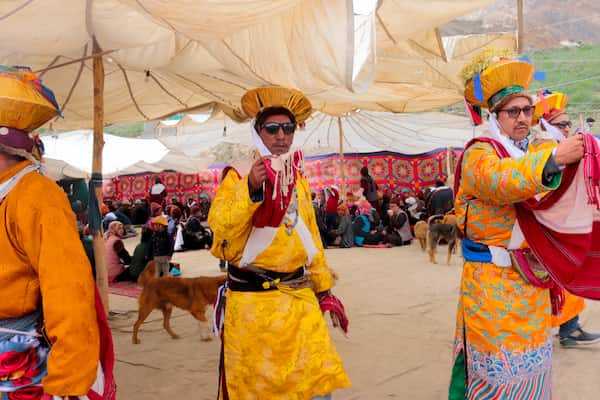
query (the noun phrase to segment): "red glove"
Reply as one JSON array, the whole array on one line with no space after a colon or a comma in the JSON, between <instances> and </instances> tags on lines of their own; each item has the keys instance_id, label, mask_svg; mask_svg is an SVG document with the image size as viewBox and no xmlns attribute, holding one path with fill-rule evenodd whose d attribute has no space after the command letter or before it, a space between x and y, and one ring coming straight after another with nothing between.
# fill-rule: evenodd
<instances>
[{"instance_id":1,"label":"red glove","mask_svg":"<svg viewBox=\"0 0 600 400\"><path fill-rule=\"evenodd\" d=\"M324 313L328 311L330 312L330 317L332 321L334 327L340 327L344 333L344 334L348 334L348 329L349 321L345 312L345 309L342 302L329 291L319 294L318 293L318 298L321 310Z\"/></svg>"}]
</instances>

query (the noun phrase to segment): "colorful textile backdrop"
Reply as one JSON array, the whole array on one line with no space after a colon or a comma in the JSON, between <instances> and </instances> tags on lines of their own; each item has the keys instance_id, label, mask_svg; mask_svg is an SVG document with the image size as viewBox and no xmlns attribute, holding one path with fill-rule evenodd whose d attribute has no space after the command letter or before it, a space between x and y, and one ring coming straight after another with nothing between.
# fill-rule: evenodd
<instances>
[{"instance_id":1,"label":"colorful textile backdrop","mask_svg":"<svg viewBox=\"0 0 600 400\"><path fill-rule=\"evenodd\" d=\"M447 152L444 148L417 155L407 155L391 152L361 153L345 153L345 169L346 191L356 191L360 186L360 169L364 166L368 167L371 175L378 185L380 191L406 191L414 193L425 187L434 185L435 181L441 178L446 178ZM215 167L196 174L185 174L172 171L164 171L159 174L151 173L119 176L111 179L105 179L103 187L103 195L105 199L136 199L148 196L153 176L160 175L170 197L177 196L181 201L190 197L196 198L204 191L212 198L218 185L223 165ZM318 191L325 186L336 185L341 186L340 162L337 153L307 158L305 162L305 174L313 191ZM455 164L461 149L453 149L452 169Z\"/></svg>"}]
</instances>

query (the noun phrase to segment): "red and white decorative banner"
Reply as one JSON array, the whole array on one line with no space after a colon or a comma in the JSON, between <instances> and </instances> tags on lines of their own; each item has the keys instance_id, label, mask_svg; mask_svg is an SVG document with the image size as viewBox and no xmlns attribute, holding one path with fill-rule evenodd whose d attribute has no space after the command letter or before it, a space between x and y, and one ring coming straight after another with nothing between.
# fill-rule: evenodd
<instances>
[{"instance_id":1,"label":"red and white decorative banner","mask_svg":"<svg viewBox=\"0 0 600 400\"><path fill-rule=\"evenodd\" d=\"M360 187L360 169L366 165L382 192L391 191L397 192L404 191L414 193L425 187L434 185L436 180L446 178L447 154L446 148L418 155L407 155L389 152L345 154L344 168L347 192L354 191ZM218 186L223 165L194 174L184 174L171 171L164 171L160 173L152 173L120 176L104 180L103 189L103 198L119 200L126 198L132 200L148 196L155 176L159 176L166 187L169 196L177 196L181 202L190 197L197 199L201 193L206 193L212 198ZM340 160L337 154L324 155L305 159L305 175L309 182L313 191L317 192L325 186L336 185L341 186ZM461 150L454 150L451 165L455 165Z\"/></svg>"}]
</instances>

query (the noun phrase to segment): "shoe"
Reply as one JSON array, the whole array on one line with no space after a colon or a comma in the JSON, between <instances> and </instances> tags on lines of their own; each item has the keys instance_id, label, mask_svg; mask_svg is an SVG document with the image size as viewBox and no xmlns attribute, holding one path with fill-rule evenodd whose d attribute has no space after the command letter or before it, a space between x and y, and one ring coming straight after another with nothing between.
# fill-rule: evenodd
<instances>
[{"instance_id":1,"label":"shoe","mask_svg":"<svg viewBox=\"0 0 600 400\"><path fill-rule=\"evenodd\" d=\"M562 347L574 347L582 345L587 345L594 344L600 342L600 334L594 334L586 332L581 328L578 328L574 333L565 337L560 337L560 343Z\"/></svg>"},{"instance_id":2,"label":"shoe","mask_svg":"<svg viewBox=\"0 0 600 400\"><path fill-rule=\"evenodd\" d=\"M180 270L176 268L172 268L171 271L170 270L172 276L175 277L181 276L181 272Z\"/></svg>"}]
</instances>

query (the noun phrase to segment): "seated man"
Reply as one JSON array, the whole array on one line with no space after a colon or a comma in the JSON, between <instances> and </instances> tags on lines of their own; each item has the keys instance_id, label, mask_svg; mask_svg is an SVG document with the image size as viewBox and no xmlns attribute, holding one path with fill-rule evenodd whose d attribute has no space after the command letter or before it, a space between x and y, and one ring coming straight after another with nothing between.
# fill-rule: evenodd
<instances>
[{"instance_id":1,"label":"seated man","mask_svg":"<svg viewBox=\"0 0 600 400\"><path fill-rule=\"evenodd\" d=\"M389 218L389 223L385 230L386 234L384 238L384 243L390 244L395 246L410 245L413 238L410 227L410 222L407 214L400 207L397 201L390 203Z\"/></svg>"},{"instance_id":2,"label":"seated man","mask_svg":"<svg viewBox=\"0 0 600 400\"><path fill-rule=\"evenodd\" d=\"M337 245L341 248L349 248L354 246L354 236L352 224L352 220L349 214L349 209L344 203L338 206L337 212L338 218L338 223L337 228L330 231L329 233L329 237L334 245Z\"/></svg>"},{"instance_id":3,"label":"seated man","mask_svg":"<svg viewBox=\"0 0 600 400\"><path fill-rule=\"evenodd\" d=\"M183 242L184 240L183 249L186 250L193 250L209 248L212 246L212 238L209 231L201 224L202 212L201 208L197 206L193 206L191 209L191 216L186 223L183 230Z\"/></svg>"}]
</instances>

